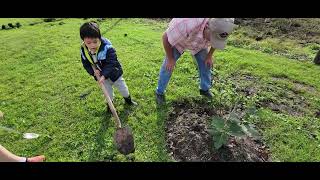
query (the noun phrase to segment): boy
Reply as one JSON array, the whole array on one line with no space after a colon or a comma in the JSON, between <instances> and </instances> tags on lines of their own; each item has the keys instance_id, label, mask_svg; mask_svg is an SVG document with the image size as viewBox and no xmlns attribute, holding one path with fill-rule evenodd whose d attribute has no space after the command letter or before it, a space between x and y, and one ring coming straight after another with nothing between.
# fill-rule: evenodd
<instances>
[{"instance_id":1,"label":"boy","mask_svg":"<svg viewBox=\"0 0 320 180\"><path fill-rule=\"evenodd\" d=\"M83 41L81 48L81 58L83 66L89 74L97 80L95 76L101 76L99 83L104 83L109 95L111 100L113 100L113 85L117 88L123 97L126 104L131 105L137 105L137 103L132 100L128 90L128 88L123 77L123 71L121 65L118 60L115 49L114 48L109 40L101 36L99 26L94 22L88 22L83 24L80 28L80 36ZM91 65L95 65L97 70L95 72L91 66Z\"/></svg>"}]
</instances>

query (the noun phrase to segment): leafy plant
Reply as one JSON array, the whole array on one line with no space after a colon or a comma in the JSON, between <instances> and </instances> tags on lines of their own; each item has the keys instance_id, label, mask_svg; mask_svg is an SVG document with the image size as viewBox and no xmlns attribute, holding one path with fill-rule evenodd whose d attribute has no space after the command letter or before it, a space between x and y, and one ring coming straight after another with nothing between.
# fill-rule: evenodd
<instances>
[{"instance_id":1,"label":"leafy plant","mask_svg":"<svg viewBox=\"0 0 320 180\"><path fill-rule=\"evenodd\" d=\"M236 113L232 112L225 119L219 116L215 116L212 118L211 125L211 134L213 137L214 148L217 149L221 148L221 147L227 143L230 136L233 136L241 138L247 136L257 138L259 138L259 132L255 129L254 125L251 124L246 121L240 121L239 117ZM248 118L256 115L256 109L253 107L247 110L245 116L243 117Z\"/></svg>"}]
</instances>

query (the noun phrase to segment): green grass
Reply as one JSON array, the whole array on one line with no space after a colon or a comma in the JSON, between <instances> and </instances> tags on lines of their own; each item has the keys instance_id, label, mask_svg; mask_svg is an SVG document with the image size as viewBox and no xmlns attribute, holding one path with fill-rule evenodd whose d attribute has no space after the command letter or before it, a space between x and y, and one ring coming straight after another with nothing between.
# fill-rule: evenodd
<instances>
[{"instance_id":1,"label":"green grass","mask_svg":"<svg viewBox=\"0 0 320 180\"><path fill-rule=\"evenodd\" d=\"M105 113L106 106L100 89L83 68L80 59L80 49L79 27L86 20L80 19L64 19L59 22L41 23L32 26L26 25L18 29L6 30L0 30L2 48L0 50L0 109L5 115L5 119L0 121L0 126L8 127L21 132L31 132L42 134L39 138L31 140L23 139L19 134L7 132L0 129L0 143L11 151L18 155L29 156L37 154L45 154L48 161L99 161L111 158L115 161L129 161L126 157L117 153L113 143L113 134L115 130L115 124L111 116ZM140 105L136 108L126 108L119 93L115 92L115 104L121 120L132 128L135 136L136 150L134 155L135 161L171 161L165 146L165 123L173 102L184 99L201 98L198 92L198 74L195 63L192 59L190 53L185 53L179 61L173 75L167 90L167 96L168 106L157 109L154 94L157 83L159 70L163 60L164 52L161 41L162 32L166 29L167 22L144 19L108 19L100 23L102 34L111 41L116 49L124 70L124 77L133 97ZM309 109L304 109L306 116L296 118L289 115L276 113L266 109L259 109L259 119L256 123L271 150L274 159L282 161L320 161L319 140L310 139L308 135L312 133L319 134L319 119L315 118L313 113L320 107L320 82L318 78L320 74L320 67L314 65L309 61L298 61L279 55L273 55L256 50L239 48L231 45L224 51L217 51L215 69L221 79L225 78L236 72L250 73L261 78L261 84L265 84L270 81L272 76L287 77L278 84L292 86L292 81L298 81L314 87L315 92L302 92L298 95L304 96L310 104ZM15 21L24 22L41 21L41 19L28 19L24 21L20 19L1 19L0 24ZM90 92L86 99L81 99L79 95ZM275 96L280 94L275 93L268 95ZM66 24L59 25L61 21Z\"/></svg>"}]
</instances>

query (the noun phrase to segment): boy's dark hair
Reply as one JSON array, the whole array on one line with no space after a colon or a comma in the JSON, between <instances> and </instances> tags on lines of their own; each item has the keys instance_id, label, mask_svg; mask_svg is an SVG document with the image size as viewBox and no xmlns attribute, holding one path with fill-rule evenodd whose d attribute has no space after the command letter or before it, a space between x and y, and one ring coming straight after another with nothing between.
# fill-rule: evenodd
<instances>
[{"instance_id":1,"label":"boy's dark hair","mask_svg":"<svg viewBox=\"0 0 320 180\"><path fill-rule=\"evenodd\" d=\"M80 36L83 41L84 39L85 38L97 38L101 39L101 35L99 27L97 23L93 22L87 22L83 24L80 28Z\"/></svg>"}]
</instances>

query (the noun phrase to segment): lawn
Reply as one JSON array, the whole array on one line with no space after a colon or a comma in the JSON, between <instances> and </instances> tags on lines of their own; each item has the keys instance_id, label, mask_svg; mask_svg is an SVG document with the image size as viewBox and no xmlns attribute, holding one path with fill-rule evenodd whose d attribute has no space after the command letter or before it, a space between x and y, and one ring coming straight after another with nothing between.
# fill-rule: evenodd
<instances>
[{"instance_id":1,"label":"lawn","mask_svg":"<svg viewBox=\"0 0 320 180\"><path fill-rule=\"evenodd\" d=\"M70 162L87 161L174 161L169 155L166 145L165 127L168 116L173 109L172 104L177 101L203 98L199 95L197 67L189 52L183 54L177 65L167 90L167 105L163 108L157 107L154 94L157 83L159 70L165 54L162 46L161 37L169 22L149 19L121 19L111 18L99 22L103 36L109 39L115 47L124 70L124 77L133 98L140 104L136 107L127 109L120 94L116 91L115 104L121 120L133 129L135 140L136 152L127 157L118 153L113 143L113 134L115 130L115 124L111 114L106 113L106 105L101 91L95 81L86 72L82 66L79 52L81 40L79 36L79 26L90 19L64 19L53 22L45 22L29 26L29 22L41 22L41 19L0 19L0 24L20 22L23 26L17 29L0 30L1 39L0 60L0 109L4 114L4 119L0 119L0 144L16 154L23 156L31 156L37 154L44 154L48 161ZM269 147L274 161L320 161L320 118L315 115L320 109L320 67L313 64L311 60L301 61L255 49L250 49L231 44L223 51L216 51L215 56L214 74L215 80L212 90L215 95L213 102L208 102L208 107L220 99L221 88L230 92L231 99L224 102L224 106L231 107L235 104L232 97L240 96L232 84L237 83L232 77L245 74L256 78L253 84L240 83L239 87L256 87L254 95L244 96L243 99L246 104L260 104L258 111L258 118L252 120L262 134L263 139ZM31 132L41 134L37 139L25 139L18 133ZM283 108L276 110L268 104L261 102L271 102ZM308 57L311 51L300 51ZM6 128L14 129L16 132L4 130ZM293 41L290 47L294 46Z\"/></svg>"}]
</instances>

